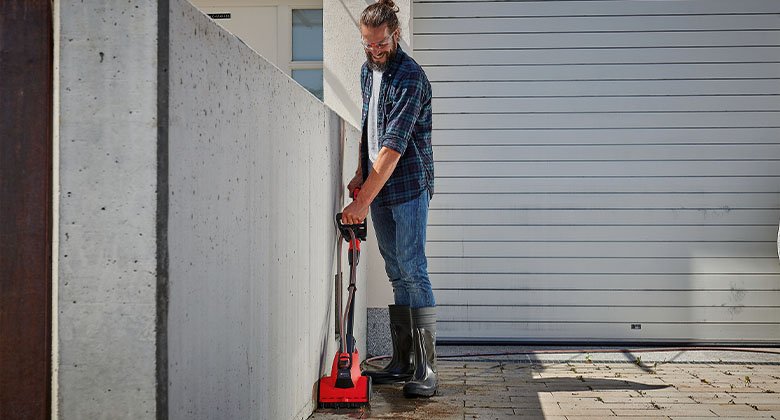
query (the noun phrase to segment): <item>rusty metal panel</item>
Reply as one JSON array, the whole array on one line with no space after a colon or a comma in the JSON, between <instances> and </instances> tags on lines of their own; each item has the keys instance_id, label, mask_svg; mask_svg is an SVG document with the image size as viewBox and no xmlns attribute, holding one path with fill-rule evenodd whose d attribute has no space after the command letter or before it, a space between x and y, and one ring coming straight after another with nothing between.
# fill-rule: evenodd
<instances>
[{"instance_id":1,"label":"rusty metal panel","mask_svg":"<svg viewBox=\"0 0 780 420\"><path fill-rule=\"evenodd\" d=\"M51 257L52 207L52 125L53 60L52 3L47 0L0 0L0 419L44 419L50 417L51 347Z\"/></svg>"}]
</instances>

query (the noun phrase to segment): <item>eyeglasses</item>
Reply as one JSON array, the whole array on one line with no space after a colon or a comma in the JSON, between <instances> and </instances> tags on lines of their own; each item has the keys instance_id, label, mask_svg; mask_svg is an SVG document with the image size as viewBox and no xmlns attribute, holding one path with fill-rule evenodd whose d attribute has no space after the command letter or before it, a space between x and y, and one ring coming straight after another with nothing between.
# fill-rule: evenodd
<instances>
[{"instance_id":1,"label":"eyeglasses","mask_svg":"<svg viewBox=\"0 0 780 420\"><path fill-rule=\"evenodd\" d=\"M390 41L394 34L394 33L389 35L380 42L378 43L367 43L361 39L361 44L364 49L371 50L381 50L386 48L390 45Z\"/></svg>"}]
</instances>

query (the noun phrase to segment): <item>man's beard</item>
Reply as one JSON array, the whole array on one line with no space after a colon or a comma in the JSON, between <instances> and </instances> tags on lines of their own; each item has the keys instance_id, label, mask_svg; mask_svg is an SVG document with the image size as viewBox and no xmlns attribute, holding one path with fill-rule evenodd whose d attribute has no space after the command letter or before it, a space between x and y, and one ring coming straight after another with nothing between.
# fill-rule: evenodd
<instances>
[{"instance_id":1,"label":"man's beard","mask_svg":"<svg viewBox=\"0 0 780 420\"><path fill-rule=\"evenodd\" d=\"M368 68L374 71L384 72L388 67L390 62L394 60L397 52L397 47L395 47L387 53L386 58L383 63L378 63L374 61L372 57L371 52L367 50L365 51L367 59Z\"/></svg>"}]
</instances>

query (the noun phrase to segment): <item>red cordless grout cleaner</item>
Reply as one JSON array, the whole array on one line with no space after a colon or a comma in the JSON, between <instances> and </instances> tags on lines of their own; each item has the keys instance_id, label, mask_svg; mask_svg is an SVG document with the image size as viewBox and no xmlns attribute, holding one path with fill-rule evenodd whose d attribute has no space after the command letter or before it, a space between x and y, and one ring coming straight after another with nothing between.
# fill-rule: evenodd
<instances>
[{"instance_id":1,"label":"red cordless grout cleaner","mask_svg":"<svg viewBox=\"0 0 780 420\"><path fill-rule=\"evenodd\" d=\"M339 349L335 355L330 376L323 377L319 380L318 393L318 403L320 408L355 408L368 405L371 393L371 377L361 375L359 355L353 335L354 305L356 286L356 268L359 261L361 240L365 242L367 233L367 225L365 219L362 224L346 225L342 224L341 218L342 214L338 213L335 218L340 235L349 244L348 259L350 267L350 281L348 289L349 293L345 311L342 314L340 301L341 293L341 255L342 243L339 239L338 254L338 268L336 294L339 317L338 330L340 337ZM355 189L352 193L352 199L357 197L359 189Z\"/></svg>"}]
</instances>

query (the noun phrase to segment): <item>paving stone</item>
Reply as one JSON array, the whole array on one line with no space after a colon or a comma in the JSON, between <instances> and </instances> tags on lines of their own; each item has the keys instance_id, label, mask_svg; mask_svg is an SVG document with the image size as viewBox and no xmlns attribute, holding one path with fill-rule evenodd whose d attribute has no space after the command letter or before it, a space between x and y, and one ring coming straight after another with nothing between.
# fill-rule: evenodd
<instances>
[{"instance_id":1,"label":"paving stone","mask_svg":"<svg viewBox=\"0 0 780 420\"><path fill-rule=\"evenodd\" d=\"M525 420L567 420L567 416L554 416L546 415L535 416L527 414L523 414L519 412L516 412L513 418L516 419L521 417Z\"/></svg>"},{"instance_id":2,"label":"paving stone","mask_svg":"<svg viewBox=\"0 0 780 420\"><path fill-rule=\"evenodd\" d=\"M572 415L583 416L602 417L615 415L610 409L606 408L597 409L595 408L572 408L550 407L544 407L542 411L543 411L545 415L570 416ZM515 412L519 412L522 413L522 409L515 409Z\"/></svg>"},{"instance_id":3,"label":"paving stone","mask_svg":"<svg viewBox=\"0 0 780 420\"><path fill-rule=\"evenodd\" d=\"M515 405L511 401L507 400L508 401L465 401L465 408L503 408L512 409Z\"/></svg>"},{"instance_id":4,"label":"paving stone","mask_svg":"<svg viewBox=\"0 0 780 420\"><path fill-rule=\"evenodd\" d=\"M466 377L465 381L465 385L470 386L480 385L484 386L501 385L505 385L506 382L504 378L499 377L495 378Z\"/></svg>"},{"instance_id":5,"label":"paving stone","mask_svg":"<svg viewBox=\"0 0 780 420\"><path fill-rule=\"evenodd\" d=\"M604 404L627 404L646 403L650 403L650 401L654 401L659 404L698 404L698 402L690 398L682 396L661 396L629 397L625 397L608 396L604 397L599 397Z\"/></svg>"},{"instance_id":6,"label":"paving stone","mask_svg":"<svg viewBox=\"0 0 780 420\"><path fill-rule=\"evenodd\" d=\"M693 400L701 404L720 404L727 403L735 398L735 396L726 394L722 394L708 395L703 394L700 396L696 396L700 394L696 394L693 396Z\"/></svg>"},{"instance_id":7,"label":"paving stone","mask_svg":"<svg viewBox=\"0 0 780 420\"><path fill-rule=\"evenodd\" d=\"M494 408L490 409L484 408L465 408L464 413L466 418L469 418L469 416L477 415L484 416L479 418L492 418L489 416L514 416L515 412L510 408Z\"/></svg>"},{"instance_id":8,"label":"paving stone","mask_svg":"<svg viewBox=\"0 0 780 420\"><path fill-rule=\"evenodd\" d=\"M713 414L713 416L704 417L698 416L670 416L670 420L710 420L714 419L723 420L744 420L744 417L719 417ZM772 418L770 415L765 417L758 417L761 418Z\"/></svg>"},{"instance_id":9,"label":"paving stone","mask_svg":"<svg viewBox=\"0 0 780 420\"><path fill-rule=\"evenodd\" d=\"M649 415L643 416L622 417L616 416L608 417L606 418L618 420L620 419L643 420L651 420L668 419L669 417L660 414L653 416ZM580 420L578 419L596 420L596 417L569 416L565 416L567 420Z\"/></svg>"},{"instance_id":10,"label":"paving stone","mask_svg":"<svg viewBox=\"0 0 780 420\"><path fill-rule=\"evenodd\" d=\"M714 414L711 410L701 405L670 405L662 408L632 409L627 409L613 408L612 410L616 415L630 417L641 415L663 415L667 416L676 415L703 416L708 416Z\"/></svg>"},{"instance_id":11,"label":"paving stone","mask_svg":"<svg viewBox=\"0 0 780 420\"><path fill-rule=\"evenodd\" d=\"M758 394L735 394L732 399L737 403L760 404L780 404L780 394L773 394L762 393Z\"/></svg>"},{"instance_id":12,"label":"paving stone","mask_svg":"<svg viewBox=\"0 0 780 420\"><path fill-rule=\"evenodd\" d=\"M508 393L508 387L504 386L486 387L482 386L464 386L463 391L463 395L468 396L476 396L493 395L498 392L503 393Z\"/></svg>"},{"instance_id":13,"label":"paving stone","mask_svg":"<svg viewBox=\"0 0 780 420\"><path fill-rule=\"evenodd\" d=\"M563 404L566 403L589 402L595 402L600 400L596 397L575 397L569 396L547 395L542 394L537 397L532 399L544 403L555 402ZM523 398L511 396L513 400Z\"/></svg>"},{"instance_id":14,"label":"paving stone","mask_svg":"<svg viewBox=\"0 0 780 420\"><path fill-rule=\"evenodd\" d=\"M744 404L735 404L733 405L726 404L715 406L710 408L713 412L720 416L729 416L752 417L760 417L764 415L767 411L760 411L748 405Z\"/></svg>"},{"instance_id":15,"label":"paving stone","mask_svg":"<svg viewBox=\"0 0 780 420\"><path fill-rule=\"evenodd\" d=\"M761 394L765 392L765 390L760 388L756 385L750 387L738 386L733 388L726 386L722 388L727 392L734 394Z\"/></svg>"},{"instance_id":16,"label":"paving stone","mask_svg":"<svg viewBox=\"0 0 780 420\"><path fill-rule=\"evenodd\" d=\"M557 402L557 406L564 410L575 410L580 409L584 410L597 409L608 409L611 407L609 405L594 399L595 400L591 400L585 399L584 400L575 402Z\"/></svg>"}]
</instances>

